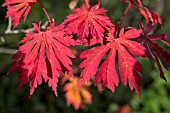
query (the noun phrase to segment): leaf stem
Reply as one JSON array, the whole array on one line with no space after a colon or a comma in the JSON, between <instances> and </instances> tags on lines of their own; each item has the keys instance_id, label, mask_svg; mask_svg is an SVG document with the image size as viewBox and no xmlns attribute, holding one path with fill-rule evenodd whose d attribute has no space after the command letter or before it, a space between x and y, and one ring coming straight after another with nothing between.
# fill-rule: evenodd
<instances>
[{"instance_id":1,"label":"leaf stem","mask_svg":"<svg viewBox=\"0 0 170 113\"><path fill-rule=\"evenodd\" d=\"M38 2L40 6L43 10L46 15L47 18L50 23L51 21L51 19L48 13L42 3L38 0L36 1Z\"/></svg>"},{"instance_id":2,"label":"leaf stem","mask_svg":"<svg viewBox=\"0 0 170 113\"><path fill-rule=\"evenodd\" d=\"M131 6L132 5L128 5L125 11L117 23L118 26L123 20L129 10Z\"/></svg>"},{"instance_id":3,"label":"leaf stem","mask_svg":"<svg viewBox=\"0 0 170 113\"><path fill-rule=\"evenodd\" d=\"M90 5L89 0L85 0L85 5L88 7L86 8L90 8Z\"/></svg>"},{"instance_id":4,"label":"leaf stem","mask_svg":"<svg viewBox=\"0 0 170 113\"><path fill-rule=\"evenodd\" d=\"M101 2L101 0L98 0L98 6L100 6Z\"/></svg>"}]
</instances>

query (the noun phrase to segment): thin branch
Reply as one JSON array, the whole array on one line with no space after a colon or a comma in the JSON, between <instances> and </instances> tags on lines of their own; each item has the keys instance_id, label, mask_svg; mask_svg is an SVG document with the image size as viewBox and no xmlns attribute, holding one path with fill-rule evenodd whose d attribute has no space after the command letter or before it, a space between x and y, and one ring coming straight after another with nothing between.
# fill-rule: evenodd
<instances>
[{"instance_id":1,"label":"thin branch","mask_svg":"<svg viewBox=\"0 0 170 113\"><path fill-rule=\"evenodd\" d=\"M0 54L3 53L11 54L15 54L17 51L18 50L12 49L0 48Z\"/></svg>"},{"instance_id":2,"label":"thin branch","mask_svg":"<svg viewBox=\"0 0 170 113\"><path fill-rule=\"evenodd\" d=\"M42 9L43 9L44 13L45 13L48 20L50 23L52 21L47 11L43 5L39 0L37 0L37 1Z\"/></svg>"},{"instance_id":3,"label":"thin branch","mask_svg":"<svg viewBox=\"0 0 170 113\"><path fill-rule=\"evenodd\" d=\"M89 0L84 0L85 4L87 7L88 8L90 8L90 5Z\"/></svg>"},{"instance_id":4,"label":"thin branch","mask_svg":"<svg viewBox=\"0 0 170 113\"><path fill-rule=\"evenodd\" d=\"M10 16L8 19L8 26L5 32L3 33L8 34L9 31L10 33L12 26L12 18Z\"/></svg>"},{"instance_id":5,"label":"thin branch","mask_svg":"<svg viewBox=\"0 0 170 113\"><path fill-rule=\"evenodd\" d=\"M6 43L5 39L5 35L13 34L26 33L26 34L30 32L32 32L36 29L32 28L24 29L15 30L12 30L12 20L10 16L8 19L8 24L7 28L4 32L0 33L0 42L1 40L2 44L0 44L0 46L5 47L3 46L10 45L10 43ZM41 29L46 29L47 24L48 26L48 21L46 21L41 27Z\"/></svg>"},{"instance_id":6,"label":"thin branch","mask_svg":"<svg viewBox=\"0 0 170 113\"><path fill-rule=\"evenodd\" d=\"M121 23L128 12L131 6L129 4L121 17L117 23L118 26L120 23Z\"/></svg>"},{"instance_id":7,"label":"thin branch","mask_svg":"<svg viewBox=\"0 0 170 113\"><path fill-rule=\"evenodd\" d=\"M4 35L13 34L26 33L33 32L34 30L34 28L22 29L16 30L12 30L12 23L11 25L12 21L11 18L9 18L8 25L7 29L2 33L0 34L1 38L0 36L1 40L3 39L4 39ZM49 23L47 22L46 22L40 27L43 29L45 29L47 24ZM3 41L4 41L5 40L3 40Z\"/></svg>"}]
</instances>

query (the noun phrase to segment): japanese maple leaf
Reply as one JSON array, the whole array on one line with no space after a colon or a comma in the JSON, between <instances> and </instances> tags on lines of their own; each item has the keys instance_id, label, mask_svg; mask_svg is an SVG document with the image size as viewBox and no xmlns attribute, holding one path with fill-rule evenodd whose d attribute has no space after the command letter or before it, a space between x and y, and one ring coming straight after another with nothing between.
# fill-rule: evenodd
<instances>
[{"instance_id":1,"label":"japanese maple leaf","mask_svg":"<svg viewBox=\"0 0 170 113\"><path fill-rule=\"evenodd\" d=\"M127 8L129 8L133 9L135 5L139 10L140 12L144 17L145 19L147 24L149 24L150 20L151 21L153 26L157 23L159 23L161 26L162 28L162 20L160 16L159 18L159 14L158 16L155 12L149 10L146 6L143 5L143 0L122 0L120 1L124 1L128 3L128 4Z\"/></svg>"},{"instance_id":2,"label":"japanese maple leaf","mask_svg":"<svg viewBox=\"0 0 170 113\"><path fill-rule=\"evenodd\" d=\"M37 1L38 0L5 0L5 4L4 2L3 6L8 6L7 9L6 19L7 18L12 17L12 25L15 27L19 24L22 17L24 17L24 21L26 21L27 16L30 11L30 10L32 7Z\"/></svg>"},{"instance_id":3,"label":"japanese maple leaf","mask_svg":"<svg viewBox=\"0 0 170 113\"><path fill-rule=\"evenodd\" d=\"M48 80L48 85L51 86L56 96L57 96L57 91L56 91L59 73L62 72L67 72L72 75L72 68L70 67L72 64L72 60L71 62L70 57L73 58L75 57L70 49L65 46L66 45L68 46L72 40L70 36L66 36L64 30L63 32L64 26L62 25L58 26L54 26L54 21L44 32L40 31L40 25L38 26L37 24L33 24L35 29L37 33L30 33L26 34L26 37L20 42L22 43L26 43L21 46L18 51L13 57L14 61L9 71L9 73L17 69L19 70L19 81L20 83L19 88L20 88L25 84L29 82L30 82L30 95L32 95L36 87L42 83L42 78L46 83Z\"/></svg>"},{"instance_id":4,"label":"japanese maple leaf","mask_svg":"<svg viewBox=\"0 0 170 113\"><path fill-rule=\"evenodd\" d=\"M112 90L113 93L115 90L115 85L118 86L119 82L118 76L115 67L116 61L116 53L118 53L118 63L121 81L122 81L124 85L129 84L131 90L135 88L136 92L140 98L140 90L139 85L140 85L139 81L141 80L140 74L138 73L142 71L141 66L139 63L133 56L137 57L138 56L143 56L145 53L145 48L140 44L134 41L130 40L139 36L140 36L141 30L136 30L138 29L132 28L130 29L125 32L123 27L120 31L119 35L116 39L114 35L114 29L112 32L108 33L108 37L105 37L108 39L107 43L100 46L98 46L88 50L86 50L80 54L80 58L85 60L80 64L80 68L84 68L81 74L82 80L81 78L80 85L81 85L88 81L94 76L96 75L96 83L102 82L102 85L104 89L106 87ZM101 61L103 57L108 51L108 53L107 57L101 65L99 69L98 68Z\"/></svg>"},{"instance_id":5,"label":"japanese maple leaf","mask_svg":"<svg viewBox=\"0 0 170 113\"><path fill-rule=\"evenodd\" d=\"M91 83L90 82L86 83L82 86L79 86L79 82L80 78L76 77L72 78L72 77L68 80L71 82L66 83L63 89L65 91L66 91L65 97L67 102L67 106L68 105L72 104L73 105L75 109L77 109L85 107L85 104L90 104L92 101L92 96L88 90L87 88L90 87Z\"/></svg>"},{"instance_id":6,"label":"japanese maple leaf","mask_svg":"<svg viewBox=\"0 0 170 113\"><path fill-rule=\"evenodd\" d=\"M68 33L72 33L76 34L79 38L79 39L83 44L84 42L90 45L98 43L98 42L103 43L103 39L106 29L110 28L114 26L111 22L108 16L104 15L107 10L100 8L99 4L94 6L89 9L88 9L86 5L83 5L82 8L77 8L73 9L74 14L71 14L68 16L67 17L63 23L66 27L68 29Z\"/></svg>"},{"instance_id":7,"label":"japanese maple leaf","mask_svg":"<svg viewBox=\"0 0 170 113\"><path fill-rule=\"evenodd\" d=\"M141 29L142 29L144 33L139 37L139 40L143 45L146 49L146 51L148 55L149 60L152 62L155 60L157 64L158 68L160 72L160 77L165 80L166 80L165 75L164 77L164 73L161 67L160 62L162 63L166 70L170 70L170 54L164 50L164 49L154 42L154 41L158 40L156 41L161 41L169 46L169 44L170 43L166 42L167 36L164 34L150 34L151 30L152 32L154 28L154 26L152 26L152 23L149 24L146 29L144 29L143 24L140 22L139 24Z\"/></svg>"}]
</instances>

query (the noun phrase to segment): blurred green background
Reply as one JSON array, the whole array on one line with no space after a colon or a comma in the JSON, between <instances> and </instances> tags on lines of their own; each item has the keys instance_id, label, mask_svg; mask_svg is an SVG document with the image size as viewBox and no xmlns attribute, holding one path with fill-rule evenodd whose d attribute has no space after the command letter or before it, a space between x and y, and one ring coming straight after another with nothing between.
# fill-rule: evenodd
<instances>
[{"instance_id":1,"label":"blurred green background","mask_svg":"<svg viewBox=\"0 0 170 113\"><path fill-rule=\"evenodd\" d=\"M167 82L163 81L159 76L159 72L154 63L154 68L152 67L147 59L139 59L140 63L141 63L143 68L141 86L141 99L139 99L134 91L131 92L128 86L124 86L121 84L117 87L115 92L113 94L110 90L106 89L101 93L98 93L97 88L93 86L89 89L92 95L93 102L84 109L82 111L81 109L76 111L72 106L67 106L62 89L63 87L59 84L58 90L59 96L55 97L52 90L45 83L38 87L31 98L29 98L29 84L25 85L19 92L17 91L18 83L17 72L14 72L7 76L6 74L9 69L10 65L12 61L10 60L12 56L11 54L0 53L0 113L79 113L77 112L86 113L170 113L170 72L164 70ZM169 33L170 25L169 21L170 19L169 11L170 12L170 0L145 0L144 3L147 6L152 10L158 13L162 17L163 21L163 25L164 29L162 31L158 26L154 32L157 33L163 33L170 37L170 32ZM52 18L56 18L54 19L57 20L57 24L60 24L71 11L68 7L70 0L47 0L41 0L44 5ZM110 11L106 12L115 24L119 19L123 13L127 5L127 4L118 0L102 0L102 7ZM46 20L45 16L39 5L35 5L32 9L25 23L21 22L21 24L15 29L24 29L32 27L32 22L39 22L40 20L44 23ZM0 39L0 48L17 49L19 46L18 41L24 37L23 33L18 34L4 35L5 43ZM145 22L143 18L139 13L139 12L136 8L132 11L129 11L125 18L121 24L121 26L131 26L138 27L138 20ZM8 22L7 19L5 21L5 16L6 8L0 6L0 35L6 30ZM160 43L160 45L166 49L170 54L170 50L167 46ZM80 51L87 48L78 46L77 49ZM98 0L91 0L93 5ZM0 0L1 5L5 0ZM80 6L82 1L77 5ZM169 37L168 42L170 42L170 38ZM75 64L79 64L76 61Z\"/></svg>"}]
</instances>

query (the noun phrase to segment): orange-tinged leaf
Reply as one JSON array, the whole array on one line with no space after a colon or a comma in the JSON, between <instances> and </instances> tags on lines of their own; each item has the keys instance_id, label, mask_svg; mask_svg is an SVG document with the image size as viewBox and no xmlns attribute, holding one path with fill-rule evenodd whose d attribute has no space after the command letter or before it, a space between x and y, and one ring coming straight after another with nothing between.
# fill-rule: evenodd
<instances>
[{"instance_id":1,"label":"orange-tinged leaf","mask_svg":"<svg viewBox=\"0 0 170 113\"><path fill-rule=\"evenodd\" d=\"M90 104L92 101L92 96L88 90L87 88L92 84L90 82L86 83L82 86L79 86L78 84L80 79L77 77L73 77L75 78L70 78L69 81L71 82L66 83L63 89L65 92L66 90L66 92L65 96L67 101L67 105L71 105L72 104L76 110L77 109L84 107L85 104Z\"/></svg>"}]
</instances>

